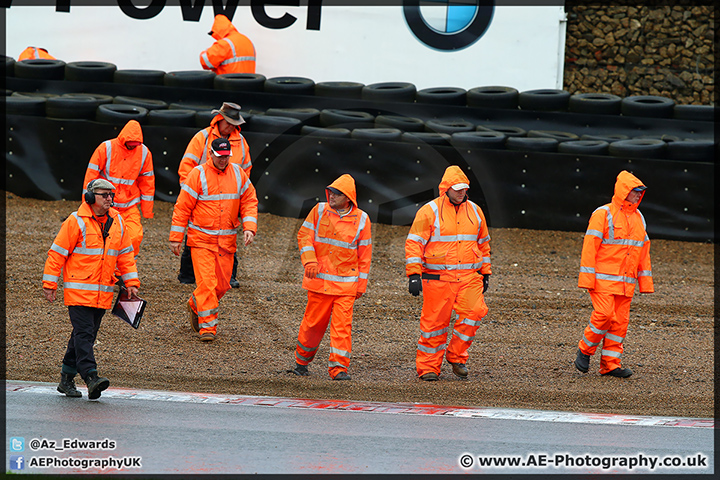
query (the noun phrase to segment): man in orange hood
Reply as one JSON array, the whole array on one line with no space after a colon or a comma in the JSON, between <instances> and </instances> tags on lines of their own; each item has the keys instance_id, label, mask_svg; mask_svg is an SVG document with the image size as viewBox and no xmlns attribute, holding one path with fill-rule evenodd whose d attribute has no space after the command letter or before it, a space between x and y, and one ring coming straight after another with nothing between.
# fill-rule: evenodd
<instances>
[{"instance_id":1,"label":"man in orange hood","mask_svg":"<svg viewBox=\"0 0 720 480\"><path fill-rule=\"evenodd\" d=\"M594 310L590 320L579 343L575 363L576 368L584 373L588 372L590 359L601 342L603 343L599 371L601 375L623 378L631 376L633 372L628 368L622 368L620 360L623 352L623 342L628 328L630 305L637 283L641 293L654 293L650 256L650 241L646 232L646 222L638 207L647 187L637 178L628 171L621 171L617 178L611 203L601 206L592 213L583 243L578 287L589 290Z\"/></svg>"},{"instance_id":2,"label":"man in orange hood","mask_svg":"<svg viewBox=\"0 0 720 480\"><path fill-rule=\"evenodd\" d=\"M455 375L464 380L468 375L467 363L469 349L481 320L488 312L483 295L488 287L491 272L489 234L487 223L480 207L468 199L469 179L459 167L451 166L446 169L439 187L440 196L420 208L415 217L405 244L406 260L406 274L409 279L409 291L414 297L423 292L423 305L420 323L421 335L418 342L416 357L416 367L419 378L425 381L437 381L439 377L443 356L447 359ZM453 328L450 342L446 345L453 309L459 317Z\"/></svg>"},{"instance_id":3,"label":"man in orange hood","mask_svg":"<svg viewBox=\"0 0 720 480\"><path fill-rule=\"evenodd\" d=\"M238 32L231 22L225 15L220 14L215 16L212 29L209 33L216 41L211 47L200 53L200 62L203 69L211 70L217 74L236 73L255 73L256 54L254 46L248 37Z\"/></svg>"},{"instance_id":4,"label":"man in orange hood","mask_svg":"<svg viewBox=\"0 0 720 480\"><path fill-rule=\"evenodd\" d=\"M345 174L326 187L327 202L318 203L308 215L298 232L298 240L304 272L302 287L308 291L308 303L300 326L295 354L296 364L293 372L300 376L310 375L307 366L313 359L327 328L330 323L330 352L328 368L330 377L334 380L351 380L347 372L351 353L351 332L354 301L360 298L366 290L372 254L371 223L366 213L357 207L355 182L352 176Z\"/></svg>"},{"instance_id":5,"label":"man in orange hood","mask_svg":"<svg viewBox=\"0 0 720 480\"><path fill-rule=\"evenodd\" d=\"M152 154L143 143L143 134L140 124L135 120L130 120L122 129L117 138L105 141L96 148L89 162L83 184L88 185L91 181L101 178L107 180L116 187L113 207L121 214L132 243L135 257L137 256L144 234L140 218L139 206L143 217L147 219L153 218L155 182Z\"/></svg>"},{"instance_id":6,"label":"man in orange hood","mask_svg":"<svg viewBox=\"0 0 720 480\"><path fill-rule=\"evenodd\" d=\"M45 48L39 47L35 47L29 46L22 52L18 58L18 61L26 60L31 59L48 59L55 60L56 58L50 54L48 52Z\"/></svg>"}]
</instances>

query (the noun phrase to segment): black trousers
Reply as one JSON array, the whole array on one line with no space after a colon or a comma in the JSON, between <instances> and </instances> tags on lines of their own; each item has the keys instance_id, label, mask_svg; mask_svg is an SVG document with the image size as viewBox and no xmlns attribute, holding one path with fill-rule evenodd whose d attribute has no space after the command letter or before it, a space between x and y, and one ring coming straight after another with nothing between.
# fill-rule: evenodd
<instances>
[{"instance_id":1,"label":"black trousers","mask_svg":"<svg viewBox=\"0 0 720 480\"><path fill-rule=\"evenodd\" d=\"M193 268L190 249L185 242L180 261L180 268L178 276L178 280L183 280L194 282L195 280L194 268ZM234 252L234 258L231 279L236 279L238 264L237 252Z\"/></svg>"},{"instance_id":2,"label":"black trousers","mask_svg":"<svg viewBox=\"0 0 720 480\"><path fill-rule=\"evenodd\" d=\"M106 310L97 308L81 306L68 306L70 319L73 329L68 343L67 348L63 361L63 370L67 373L74 371L78 372L84 380L90 371L97 370L97 366L93 349L102 318Z\"/></svg>"}]
</instances>

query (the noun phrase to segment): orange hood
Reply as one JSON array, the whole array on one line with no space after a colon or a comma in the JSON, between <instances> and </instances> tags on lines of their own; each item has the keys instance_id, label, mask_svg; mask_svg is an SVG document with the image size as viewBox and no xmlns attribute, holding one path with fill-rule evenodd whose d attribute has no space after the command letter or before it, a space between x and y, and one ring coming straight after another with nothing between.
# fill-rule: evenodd
<instances>
[{"instance_id":1,"label":"orange hood","mask_svg":"<svg viewBox=\"0 0 720 480\"><path fill-rule=\"evenodd\" d=\"M337 179L327 187L332 187L337 189L347 196L353 206L357 207L356 193L356 189L354 180L352 176L348 174L343 174ZM326 189L326 198L328 197Z\"/></svg>"},{"instance_id":2,"label":"orange hood","mask_svg":"<svg viewBox=\"0 0 720 480\"><path fill-rule=\"evenodd\" d=\"M212 28L212 36L215 40L219 40L226 37L236 30L228 18L225 15L219 14L215 16Z\"/></svg>"},{"instance_id":3,"label":"orange hood","mask_svg":"<svg viewBox=\"0 0 720 480\"><path fill-rule=\"evenodd\" d=\"M117 138L121 146L125 148L125 143L129 141L136 141L142 143L143 141L143 136L141 127L139 123L135 120L130 120L123 128Z\"/></svg>"},{"instance_id":4,"label":"orange hood","mask_svg":"<svg viewBox=\"0 0 720 480\"><path fill-rule=\"evenodd\" d=\"M460 183L464 183L469 185L469 180L460 167L456 166L451 166L446 169L441 181L439 185L439 192L440 196L444 196L448 189L453 185Z\"/></svg>"},{"instance_id":5,"label":"orange hood","mask_svg":"<svg viewBox=\"0 0 720 480\"><path fill-rule=\"evenodd\" d=\"M641 192L641 196L639 200L636 204L632 204L626 201L625 199L632 189L645 186L639 179L625 169L618 174L614 189L614 194L612 200L613 203L619 207L625 206L625 209L629 208L633 210L637 208L644 197L645 191Z\"/></svg>"}]
</instances>

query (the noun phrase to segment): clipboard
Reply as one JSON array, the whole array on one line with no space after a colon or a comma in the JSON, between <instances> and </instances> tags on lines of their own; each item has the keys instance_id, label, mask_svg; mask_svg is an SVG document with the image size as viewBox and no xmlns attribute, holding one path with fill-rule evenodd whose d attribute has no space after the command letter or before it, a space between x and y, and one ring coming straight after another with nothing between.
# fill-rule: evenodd
<instances>
[{"instance_id":1,"label":"clipboard","mask_svg":"<svg viewBox=\"0 0 720 480\"><path fill-rule=\"evenodd\" d=\"M111 313L123 320L135 329L138 328L147 303L148 302L138 297L130 299L126 288L121 286Z\"/></svg>"}]
</instances>

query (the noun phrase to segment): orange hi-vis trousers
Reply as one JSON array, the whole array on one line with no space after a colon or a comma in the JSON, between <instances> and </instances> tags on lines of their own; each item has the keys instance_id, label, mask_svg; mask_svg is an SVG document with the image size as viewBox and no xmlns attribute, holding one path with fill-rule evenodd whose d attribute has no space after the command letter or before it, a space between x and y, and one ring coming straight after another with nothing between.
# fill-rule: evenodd
<instances>
[{"instance_id":1,"label":"orange hi-vis trousers","mask_svg":"<svg viewBox=\"0 0 720 480\"><path fill-rule=\"evenodd\" d=\"M632 297L605 293L591 292L590 294L594 310L591 316L589 325L585 328L583 337L580 341L578 346L582 353L592 356L601 342L603 342L599 373L604 374L621 367L621 358L623 351L623 342L627 332L630 308Z\"/></svg>"},{"instance_id":2,"label":"orange hi-vis trousers","mask_svg":"<svg viewBox=\"0 0 720 480\"><path fill-rule=\"evenodd\" d=\"M330 351L328 367L330 376L334 378L339 372L347 372L350 359L352 338L351 340L352 319L355 296L351 295L329 295L308 291L308 301L302 322L299 331L295 356L298 364L307 365L312 361L329 324L330 324Z\"/></svg>"},{"instance_id":3,"label":"orange hi-vis trousers","mask_svg":"<svg viewBox=\"0 0 720 480\"><path fill-rule=\"evenodd\" d=\"M448 282L437 280L422 280L423 296L423 305L420 322L421 334L418 343L416 355L416 369L419 376L432 372L440 375L443 356L446 356L448 362L465 364L469 356L467 351L471 344L481 320L488 312L482 292L483 284L481 275L474 273L463 282ZM453 309L460 316L454 326L450 342L446 345Z\"/></svg>"},{"instance_id":4,"label":"orange hi-vis trousers","mask_svg":"<svg viewBox=\"0 0 720 480\"><path fill-rule=\"evenodd\" d=\"M124 225L127 230L130 237L134 252L134 256L137 257L139 253L139 250L144 234L143 228L141 222L141 217L139 209L137 205L134 205L126 209L118 209L123 220Z\"/></svg>"},{"instance_id":5,"label":"orange hi-vis trousers","mask_svg":"<svg viewBox=\"0 0 720 480\"><path fill-rule=\"evenodd\" d=\"M219 301L230 288L229 282L233 264L234 253L220 248L217 253L203 247L191 247L191 256L195 274L196 288L188 302L193 311L198 315L199 335L208 332L216 334L218 321Z\"/></svg>"}]
</instances>

